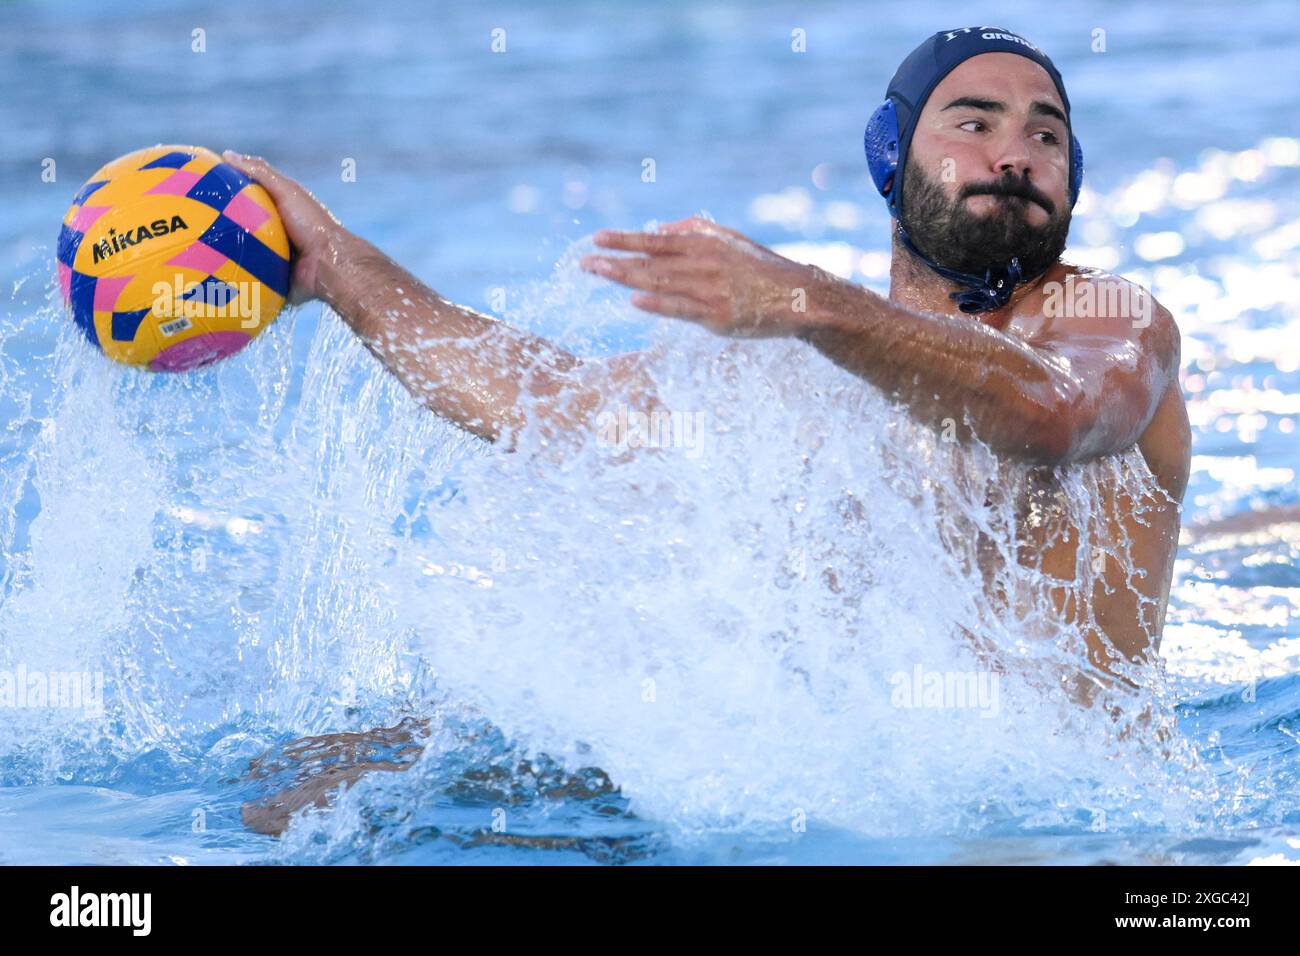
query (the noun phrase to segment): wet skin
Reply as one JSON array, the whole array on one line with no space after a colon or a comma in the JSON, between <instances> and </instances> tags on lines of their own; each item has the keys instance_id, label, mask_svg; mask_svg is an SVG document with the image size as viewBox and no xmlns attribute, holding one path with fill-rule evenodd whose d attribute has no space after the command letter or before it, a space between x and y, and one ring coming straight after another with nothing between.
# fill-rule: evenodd
<instances>
[{"instance_id":1,"label":"wet skin","mask_svg":"<svg viewBox=\"0 0 1300 956\"><path fill-rule=\"evenodd\" d=\"M1159 647L1190 460L1190 429L1179 383L1179 333L1171 315L1146 293L1147 313L1070 316L1050 307L1053 284L1096 285L1098 302L1133 302L1107 293L1126 280L1058 262L996 311L966 316L948 296L956 287L922 266L895 242L889 298L768 250L734 230L694 216L648 232L601 231L594 241L619 255L587 255L582 268L636 290L630 301L648 313L690 321L729 337L787 337L801 341L900 401L915 418L944 430L956 422L961 440L975 436L1006 459L1034 465L1036 481L1020 507L1049 520L1027 521L1021 556L1063 582L1074 580L1077 527L1049 537L1058 468L1138 448L1163 494L1144 517L1114 488L1105 493L1108 528L1093 546L1130 538L1133 562L1140 571L1135 592L1122 585L1123 568L1106 567L1109 595L1100 586L1091 598L1099 629L1087 632L1088 656L1105 670L1119 657L1140 661ZM275 200L297 252L290 299L326 301L412 394L433 411L485 440L506 442L525 423L556 433L590 431L596 413L616 397L650 411L656 398L640 354L590 362L438 295L367 241L348 232L307 190L260 159L228 153L225 158L262 184ZM1067 206L1069 168L1066 130L1041 104L1061 105L1050 79L1036 64L1012 54L986 54L966 61L939 84L921 113L909 160L927 171L955 170L945 187L955 199L962 186L1012 175L1027 180L1059 210ZM972 195L961 201L980 216L1021 216L1040 227L1051 215L1041 204L1021 198ZM1062 619L1078 617L1063 588L1056 604Z\"/></svg>"},{"instance_id":2,"label":"wet skin","mask_svg":"<svg viewBox=\"0 0 1300 956\"><path fill-rule=\"evenodd\" d=\"M1110 644L1126 657L1139 657L1158 642L1177 535L1178 513L1189 467L1190 433L1178 383L1179 334L1170 313L1147 295L1149 313L1140 321L1128 314L1076 317L1048 314L1051 283L1095 283L1098 303L1116 301L1103 287L1126 281L1059 262L995 312L962 315L948 295L956 288L895 247L888 299L822 270L784 258L731 229L694 216L653 233L601 231L596 244L627 255L587 255L582 267L636 290L631 303L648 312L695 322L723 336L797 338L901 401L914 416L939 428L969 420L977 437L1003 456L1050 469L1120 452L1136 444L1170 501L1145 525L1120 510L1113 519L1133 537L1142 590L1157 603L1153 620L1126 588L1094 599L1108 641L1094 634L1089 650L1104 661ZM655 393L638 354L587 363L538 338L444 299L363 239L348 232L310 193L260 160L228 154L229 160L262 183L275 199L297 252L291 300L319 298L330 304L380 360L429 408L485 440L506 439L526 422L557 432L590 430L593 417L614 395L652 407ZM1069 171L1065 127L1042 108L1043 103L1062 107L1048 75L1032 61L1010 54L986 54L964 62L938 85L920 115L910 160L927 170L953 169L950 192L1012 172L1028 180L1058 208L1066 207ZM973 211L1045 222L1049 213L1035 202L976 194L963 200ZM1069 581L1072 547L1042 543L1045 569ZM989 108L950 107L955 101L995 104ZM797 290L807 303L804 312L792 307Z\"/></svg>"},{"instance_id":3,"label":"wet skin","mask_svg":"<svg viewBox=\"0 0 1300 956\"><path fill-rule=\"evenodd\" d=\"M1104 488L1106 529L1090 543L1090 553L1116 549L1127 537L1138 575L1130 589L1127 571L1115 561L1104 565L1105 583L1091 597L1098 629L1087 631L1089 658L1107 671L1117 656L1136 661L1159 647L1178 536L1180 508L1190 465L1190 429L1178 379L1180 336L1171 315L1153 297L1119 277L1058 262L997 311L966 316L948 296L956 288L913 258L895 239L888 301L845 281L783 259L735 232L700 219L667 225L661 233L598 233L596 244L642 255L637 259L590 255L583 267L639 290L632 302L649 311L695 321L727 336L796 336L902 401L915 416L939 428L969 416L977 436L1002 456L1038 465L1033 491L1020 503L1023 516L1035 510L1037 521L1023 521L1022 559L1065 583L1075 579L1078 530L1051 521L1057 467L1138 448L1163 493L1150 502L1131 502ZM964 62L938 85L920 115L909 158L925 171L956 173L945 188L954 199L963 187L1012 175L1026 180L1059 211L1068 205L1068 131L1052 111L1064 109L1048 74L1035 64L1014 54L986 54ZM1037 202L1015 197L972 195L961 201L980 216L1024 217L1035 227L1047 224L1051 213ZM1079 622L1080 612L1063 587L1053 593L1060 617ZM1094 310L1061 308L1085 298L1084 284L1092 284ZM793 289L805 290L808 309L800 314L790 308Z\"/></svg>"}]
</instances>

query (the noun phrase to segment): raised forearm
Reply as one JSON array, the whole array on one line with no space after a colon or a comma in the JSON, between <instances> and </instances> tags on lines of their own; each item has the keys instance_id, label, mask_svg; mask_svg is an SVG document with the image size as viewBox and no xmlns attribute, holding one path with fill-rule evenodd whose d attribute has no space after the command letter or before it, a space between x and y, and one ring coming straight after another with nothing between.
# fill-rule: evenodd
<instances>
[{"instance_id":1,"label":"raised forearm","mask_svg":"<svg viewBox=\"0 0 1300 956\"><path fill-rule=\"evenodd\" d=\"M915 312L852 283L823 274L808 296L809 316L799 336L841 366L869 381L904 404L914 417L938 429L951 428L965 438L964 418L968 416L976 436L996 451L1038 461L1052 461L1062 454L1062 437L1054 415L1061 402L1071 401L1072 385L1064 370L1051 367L1048 359L1024 343L970 318Z\"/></svg>"},{"instance_id":2,"label":"raised forearm","mask_svg":"<svg viewBox=\"0 0 1300 956\"><path fill-rule=\"evenodd\" d=\"M592 427L595 412L616 394L647 400L650 392L638 355L586 363L541 339L441 297L369 243L347 231L336 217L300 184L271 167L265 160L226 151L223 159L270 191L296 253L289 298L293 303L322 298L354 329L363 342L422 404L470 432L490 441L516 435L527 422L537 425L544 434Z\"/></svg>"},{"instance_id":3,"label":"raised forearm","mask_svg":"<svg viewBox=\"0 0 1300 956\"><path fill-rule=\"evenodd\" d=\"M367 241L343 232L323 259L318 283L321 296L352 328L362 341L422 404L461 427L492 442L508 431L517 431L527 417L531 403L550 403L566 386L579 363L576 358L543 340L441 297Z\"/></svg>"},{"instance_id":4,"label":"raised forearm","mask_svg":"<svg viewBox=\"0 0 1300 956\"><path fill-rule=\"evenodd\" d=\"M694 217L652 233L600 232L595 236L598 247L641 254L633 257L584 256L583 268L639 290L632 303L647 311L693 321L719 334L741 337L799 336L837 363L900 400L916 418L947 431L947 422L963 438L968 416L976 435L999 452L1051 462L1076 451L1074 427L1085 415L1059 416L1064 409L1078 410L1082 385L1066 362L971 318L913 312L856 285L777 254L731 229Z\"/></svg>"}]
</instances>

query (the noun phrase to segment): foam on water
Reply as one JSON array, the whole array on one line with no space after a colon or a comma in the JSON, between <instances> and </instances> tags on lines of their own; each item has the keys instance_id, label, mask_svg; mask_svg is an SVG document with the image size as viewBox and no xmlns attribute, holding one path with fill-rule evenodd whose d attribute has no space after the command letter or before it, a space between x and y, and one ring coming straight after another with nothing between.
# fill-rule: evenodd
<instances>
[{"instance_id":1,"label":"foam on water","mask_svg":"<svg viewBox=\"0 0 1300 956\"><path fill-rule=\"evenodd\" d=\"M667 446L632 452L599 440L599 429L562 446L526 431L515 453L478 449L424 412L376 368L332 315L313 340L301 383L291 381L292 329L280 326L254 360L183 378L138 375L111 368L72 337L59 345L55 409L32 445L31 485L41 501L3 609L5 661L47 671L107 671L108 713L61 728L128 760L148 751L170 765L207 744L205 733L241 722L267 732L312 732L396 712L455 702L488 719L522 750L607 771L637 813L678 834L713 828L782 827L798 816L874 834L960 830L1028 817L1045 827L1096 814L1137 823L1187 825L1199 809L1185 748L1164 758L1146 731L1122 740L1102 707L1080 708L1062 689L1060 676L1084 669L1078 630L1060 625L1042 599L1017 621L987 599L980 549L998 551L1004 592L1033 593L1040 583L1014 560L1017 492L1027 473L915 424L877 392L804 347L780 341L733 344L678 323L662 324L649 370L664 408L679 413ZM1154 488L1139 455L1073 468L1062 486L1070 518L1084 528L1097 520L1099 486L1108 482L1140 500ZM983 675L985 695L962 706L906 708L898 696L917 673ZM51 766L44 712L39 719L5 728L6 746L39 753L25 772L88 776L83 750L69 766ZM574 315L588 312L591 289L569 255L545 294L550 305ZM1156 725L1172 727L1157 690L1123 695L1127 714L1154 708ZM1001 673L974 654L962 625L996 647ZM231 762L249 756L241 739ZM420 772L440 772L431 755Z\"/></svg>"},{"instance_id":2,"label":"foam on water","mask_svg":"<svg viewBox=\"0 0 1300 956\"><path fill-rule=\"evenodd\" d=\"M526 429L512 454L474 442L418 407L329 311L287 314L242 356L189 376L145 375L110 366L66 327L52 354L33 353L27 340L61 317L49 306L8 325L0 349L0 403L8 423L0 481L0 670L105 674L103 714L30 707L0 725L0 783L67 782L141 789L242 780L250 758L293 735L367 729L412 714L431 718L426 753L411 772L361 782L332 811L297 822L279 851L288 859L326 857L374 840L376 820L394 821L397 845L416 827L408 808L429 793L457 793L469 775L501 770L504 790L545 792L536 769L545 758L570 772L599 767L622 792L621 813L681 844L720 830L790 837L794 822L874 837L1088 831L1185 831L1265 818L1270 792L1244 768L1210 768L1180 732L1163 664L1133 675L1141 691L1103 686L1092 706L1079 705L1076 691L1101 679L1086 662L1080 626L1060 620L1041 570L1016 557L1033 470L948 441L809 348L785 341L728 342L674 321L654 325L646 371L670 420L657 446L632 450L607 441L608 422L645 411L633 396L611 395L591 429L562 442ZM575 268L582 243L508 317L590 355L625 340L645 319ZM1053 490L1060 519L1080 528L1073 593L1089 608L1098 539L1117 497L1151 508L1162 495L1138 452L1063 469ZM980 696L962 706L901 706L916 675L973 675ZM501 792L489 790L461 827L478 829ZM1127 566L1123 540L1106 557ZM1016 614L989 596L1011 594Z\"/></svg>"},{"instance_id":3,"label":"foam on water","mask_svg":"<svg viewBox=\"0 0 1300 956\"><path fill-rule=\"evenodd\" d=\"M605 770L625 790L635 810L680 832L719 827L786 826L798 815L874 834L953 830L1032 815L1042 826L1099 814L1145 824L1189 821L1201 796L1187 783L1192 757L1177 745L1164 757L1145 732L1123 740L1103 708L1081 709L1061 688L1061 678L1085 670L1079 633L1057 622L1034 570L1005 559L998 565L1004 591L1039 595L1020 621L999 612L986 595L979 551L1014 554L1015 504L1029 471L1002 465L981 449L960 448L911 421L877 392L803 347L780 341L731 344L682 325L664 324L651 374L664 407L703 428L663 447L630 454L593 437L560 450L536 434L524 436L519 453L470 459L457 475L461 492L430 520L439 541L403 548L390 579L398 614L442 682L532 749ZM1003 663L985 707L900 708L900 683L922 672L992 675L961 633L963 624L994 645ZM1159 493L1138 453L1072 469L1062 484L1070 518L1086 529L1099 520L1099 489L1121 489L1140 501ZM1157 725L1170 727L1157 680L1145 694L1122 695L1129 716L1150 707ZM588 314L581 283L561 267L556 286L574 288L569 314ZM1081 543L1080 592L1091 590L1091 557Z\"/></svg>"}]
</instances>

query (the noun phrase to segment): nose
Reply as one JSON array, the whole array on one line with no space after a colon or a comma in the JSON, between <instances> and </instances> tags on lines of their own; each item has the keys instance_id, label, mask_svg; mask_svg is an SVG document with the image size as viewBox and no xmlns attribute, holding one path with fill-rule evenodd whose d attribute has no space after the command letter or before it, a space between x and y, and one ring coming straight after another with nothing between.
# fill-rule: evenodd
<instances>
[{"instance_id":1,"label":"nose","mask_svg":"<svg viewBox=\"0 0 1300 956\"><path fill-rule=\"evenodd\" d=\"M1016 133L1002 137L996 145L991 165L993 173L1000 177L1009 173L1018 178L1032 178L1032 156L1028 137Z\"/></svg>"}]
</instances>

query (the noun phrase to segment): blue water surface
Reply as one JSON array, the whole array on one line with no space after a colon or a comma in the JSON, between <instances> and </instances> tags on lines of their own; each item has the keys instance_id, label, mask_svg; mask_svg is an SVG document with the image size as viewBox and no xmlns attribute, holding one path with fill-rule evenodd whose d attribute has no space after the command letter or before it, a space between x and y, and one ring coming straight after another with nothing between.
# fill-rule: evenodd
<instances>
[{"instance_id":1,"label":"blue water surface","mask_svg":"<svg viewBox=\"0 0 1300 956\"><path fill-rule=\"evenodd\" d=\"M1181 2L890 4L512 2L345 4L11 2L0 7L0 292L4 292L0 468L4 641L17 645L74 618L79 584L100 580L69 556L42 567L31 556L50 553L52 475L64 473L111 554L115 522L147 488L147 454L80 460L69 448L33 469L36 442L57 408L158 407L151 433L172 458L239 469L257 441L278 441L330 408L299 408L336 320L310 305L283 316L263 344L182 386L100 376L90 355L70 370L60 351L69 329L50 304L57 225L78 185L108 159L162 141L261 154L312 189L338 216L444 295L487 312L521 308L571 243L602 227L632 228L704 212L768 245L884 289L889 221L864 169L860 133L900 58L929 32L986 21L1025 33L1052 55L1067 81L1088 169L1069 254L1138 278L1177 316L1183 332L1183 375L1194 431L1193 470L1164 646L1183 730L1218 776L1251 796L1187 829L1039 825L1015 812L975 833L931 827L886 839L813 823L799 836L742 826L682 842L597 776L572 776L471 718L438 775L415 786L390 773L328 825L282 841L244 828L239 809L271 786L247 775L249 761L297 736L393 724L422 686L418 665L388 682L358 654L334 670L355 683L337 697L281 658L275 689L217 679L232 654L257 654L229 634L288 595L258 592L294 555L238 545L246 531L203 494L202 473L175 502L186 530L176 538L160 517L152 546L188 560L196 548L247 554L233 604L167 603L164 585L140 586L159 606L103 631L186 691L182 720L150 728L143 708L121 717L120 739L152 742L127 753L100 738L57 733L0 736L0 863L150 863L369 862L396 863L1195 863L1300 862L1300 589L1296 430L1300 401L1300 10L1289 0L1222 7ZM583 336L583 316L541 317L538 329L604 353L640 344L648 331L627 324ZM430 462L431 487L410 487L394 535L428 533L428 510L459 490ZM366 613L305 583L300 603L327 617ZM240 516L273 529L288 508L271 488ZM340 404L365 397L370 370L336 375ZM510 813L509 840L491 827L498 807ZM1254 511L1272 514L1245 531L1231 520ZM65 594L30 606L23 593Z\"/></svg>"}]
</instances>

